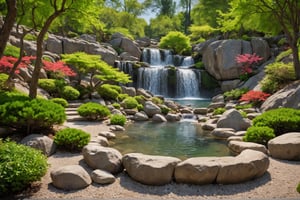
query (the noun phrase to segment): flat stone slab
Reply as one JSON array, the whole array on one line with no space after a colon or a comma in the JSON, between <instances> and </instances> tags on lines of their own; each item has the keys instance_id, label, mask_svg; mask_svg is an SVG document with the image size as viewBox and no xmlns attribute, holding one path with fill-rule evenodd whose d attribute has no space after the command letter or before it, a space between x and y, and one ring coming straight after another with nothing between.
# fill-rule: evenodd
<instances>
[{"instance_id":1,"label":"flat stone slab","mask_svg":"<svg viewBox=\"0 0 300 200\"><path fill-rule=\"evenodd\" d=\"M141 183L148 185L163 185L171 182L174 174L175 167L181 160L177 158L173 157L163 156L147 155L139 153L130 153L123 156L122 162L124 167L131 178Z\"/></svg>"},{"instance_id":2,"label":"flat stone slab","mask_svg":"<svg viewBox=\"0 0 300 200\"><path fill-rule=\"evenodd\" d=\"M267 149L264 145L251 142L236 141L232 140L228 142L228 147L233 153L238 154L245 150L246 149L250 149L262 152L263 153L268 154L268 150Z\"/></svg>"},{"instance_id":3,"label":"flat stone slab","mask_svg":"<svg viewBox=\"0 0 300 200\"><path fill-rule=\"evenodd\" d=\"M268 148L271 156L275 158L286 160L300 160L300 132L290 132L292 133L287 133L272 139L268 142Z\"/></svg>"},{"instance_id":4,"label":"flat stone slab","mask_svg":"<svg viewBox=\"0 0 300 200\"><path fill-rule=\"evenodd\" d=\"M226 139L229 137L234 136L235 136L235 130L231 128L216 128L211 132L211 136L212 135L217 138Z\"/></svg>"}]
</instances>

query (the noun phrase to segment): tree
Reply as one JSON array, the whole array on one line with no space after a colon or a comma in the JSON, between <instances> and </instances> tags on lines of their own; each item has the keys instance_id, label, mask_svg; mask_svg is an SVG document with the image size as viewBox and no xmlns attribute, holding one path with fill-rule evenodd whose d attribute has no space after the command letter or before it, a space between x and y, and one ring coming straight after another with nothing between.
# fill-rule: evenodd
<instances>
[{"instance_id":1,"label":"tree","mask_svg":"<svg viewBox=\"0 0 300 200\"><path fill-rule=\"evenodd\" d=\"M102 60L101 61L101 56L97 55L91 55L81 52L77 52L79 53L68 54L64 54L62 55L63 61L67 64L72 66L75 67L78 73L79 79L79 85L80 83L82 78L88 75L89 75L90 87L92 91L98 86L106 82L110 82L121 83L125 84L131 82L129 75L126 74L120 71L116 68L114 68L110 66ZM96 81L96 83L93 82Z\"/></svg>"},{"instance_id":2,"label":"tree","mask_svg":"<svg viewBox=\"0 0 300 200\"><path fill-rule=\"evenodd\" d=\"M188 28L191 24L191 14L192 4L192 0L180 0L180 4L184 7L185 13L184 29L185 34L187 34L188 30Z\"/></svg>"},{"instance_id":3,"label":"tree","mask_svg":"<svg viewBox=\"0 0 300 200\"><path fill-rule=\"evenodd\" d=\"M173 17L175 15L176 9L176 2L172 0L146 0L144 3L145 6L152 9L152 11L157 13L157 16L166 15L164 16Z\"/></svg>"},{"instance_id":4,"label":"tree","mask_svg":"<svg viewBox=\"0 0 300 200\"><path fill-rule=\"evenodd\" d=\"M297 79L300 79L300 67L298 43L299 38L300 24L300 4L299 0L241 0L232 0L230 3L230 9L227 13L223 13L220 20L221 28L224 32L234 30L238 30L242 28L250 30L254 30L263 32L269 34L275 35L282 32L286 35L289 45L292 50L293 58L293 62L296 74Z\"/></svg>"},{"instance_id":5,"label":"tree","mask_svg":"<svg viewBox=\"0 0 300 200\"><path fill-rule=\"evenodd\" d=\"M4 23L0 30L0 59L3 55L3 53L6 46L6 44L9 38L10 33L16 20L17 14L17 1L15 0L6 0L7 12L7 13L5 17Z\"/></svg>"}]
</instances>

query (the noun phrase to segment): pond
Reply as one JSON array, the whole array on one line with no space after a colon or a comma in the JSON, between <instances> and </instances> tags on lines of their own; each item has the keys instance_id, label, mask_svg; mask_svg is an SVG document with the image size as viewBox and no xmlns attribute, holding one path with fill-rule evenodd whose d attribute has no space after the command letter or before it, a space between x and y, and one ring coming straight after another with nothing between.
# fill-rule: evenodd
<instances>
[{"instance_id":1,"label":"pond","mask_svg":"<svg viewBox=\"0 0 300 200\"><path fill-rule=\"evenodd\" d=\"M126 129L125 133L118 134L116 139L111 141L114 143L111 147L118 149L122 154L138 152L139 153L154 155L172 156L184 159L192 157L207 156L226 156L230 155L230 151L228 149L226 141L222 140L217 140L211 137L208 133L203 131L198 123L192 120L183 120L179 122L154 123L154 122L137 122L128 124L125 128Z\"/></svg>"},{"instance_id":2,"label":"pond","mask_svg":"<svg viewBox=\"0 0 300 200\"><path fill-rule=\"evenodd\" d=\"M205 107L206 107L211 103L211 99L201 98L171 98L173 99L169 99L171 100L185 106L190 106L194 108Z\"/></svg>"}]
</instances>

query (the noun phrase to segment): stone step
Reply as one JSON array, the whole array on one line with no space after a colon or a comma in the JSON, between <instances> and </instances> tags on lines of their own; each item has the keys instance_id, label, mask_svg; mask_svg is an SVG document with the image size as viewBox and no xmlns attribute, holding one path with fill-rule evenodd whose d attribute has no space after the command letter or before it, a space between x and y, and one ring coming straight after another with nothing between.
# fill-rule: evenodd
<instances>
[{"instance_id":1,"label":"stone step","mask_svg":"<svg viewBox=\"0 0 300 200\"><path fill-rule=\"evenodd\" d=\"M78 115L78 112L75 110L66 110L65 112L67 116L74 115Z\"/></svg>"},{"instance_id":2,"label":"stone step","mask_svg":"<svg viewBox=\"0 0 300 200\"><path fill-rule=\"evenodd\" d=\"M86 119L85 118L80 116L81 115L70 115L68 116L67 117L67 121L66 119L67 122L82 121L86 121Z\"/></svg>"},{"instance_id":3,"label":"stone step","mask_svg":"<svg viewBox=\"0 0 300 200\"><path fill-rule=\"evenodd\" d=\"M69 102L68 108L78 108L82 103L83 102Z\"/></svg>"}]
</instances>

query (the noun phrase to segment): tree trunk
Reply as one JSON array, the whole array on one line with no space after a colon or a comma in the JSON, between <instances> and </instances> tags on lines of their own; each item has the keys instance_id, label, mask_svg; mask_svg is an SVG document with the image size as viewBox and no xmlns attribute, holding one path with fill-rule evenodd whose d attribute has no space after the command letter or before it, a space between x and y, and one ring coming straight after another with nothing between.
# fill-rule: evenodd
<instances>
[{"instance_id":1,"label":"tree trunk","mask_svg":"<svg viewBox=\"0 0 300 200\"><path fill-rule=\"evenodd\" d=\"M5 18L4 24L0 30L0 58L2 57L6 46L6 44L9 38L9 36L15 22L17 14L17 1L15 0L6 0L7 8L7 14Z\"/></svg>"},{"instance_id":2,"label":"tree trunk","mask_svg":"<svg viewBox=\"0 0 300 200\"><path fill-rule=\"evenodd\" d=\"M293 57L293 62L296 76L297 81L298 80L300 80L300 64L299 57L299 53L297 45L297 41L296 44L294 41L295 45L294 43L292 47L291 45Z\"/></svg>"}]
</instances>

